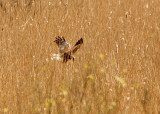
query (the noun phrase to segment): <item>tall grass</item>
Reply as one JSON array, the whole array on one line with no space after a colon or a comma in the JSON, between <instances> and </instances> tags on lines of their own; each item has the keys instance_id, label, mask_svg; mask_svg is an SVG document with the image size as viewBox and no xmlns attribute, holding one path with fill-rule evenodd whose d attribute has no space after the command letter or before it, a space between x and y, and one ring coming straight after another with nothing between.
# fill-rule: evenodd
<instances>
[{"instance_id":1,"label":"tall grass","mask_svg":"<svg viewBox=\"0 0 160 114\"><path fill-rule=\"evenodd\" d=\"M121 0L117 1L113 0L43 0L1 0L0 3L0 113L17 113L21 114L40 113L59 114L63 113L72 114L98 113L102 114L129 113L160 113L160 54L160 4L159 0L131 0ZM80 50L75 55L75 62L70 61L66 64L55 60L51 60L52 53L58 53L58 49L56 45L53 41L57 35L63 36L73 45L80 37L84 38L84 43Z\"/></svg>"}]
</instances>

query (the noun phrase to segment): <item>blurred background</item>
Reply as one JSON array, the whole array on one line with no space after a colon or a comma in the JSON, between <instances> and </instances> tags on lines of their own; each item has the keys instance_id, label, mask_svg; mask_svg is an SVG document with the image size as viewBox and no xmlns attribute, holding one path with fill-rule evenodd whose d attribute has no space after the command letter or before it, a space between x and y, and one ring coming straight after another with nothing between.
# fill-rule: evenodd
<instances>
[{"instance_id":1,"label":"blurred background","mask_svg":"<svg viewBox=\"0 0 160 114\"><path fill-rule=\"evenodd\" d=\"M160 113L160 26L160 4L159 0L85 0L0 0L0 113L9 113L30 114L34 113L55 114L117 114L126 113L141 114ZM52 60L50 56L54 53L58 53L58 46L53 42L57 36L64 36L68 42L73 46L82 36L84 43L75 55L75 61L69 61L66 65L60 61Z\"/></svg>"}]
</instances>

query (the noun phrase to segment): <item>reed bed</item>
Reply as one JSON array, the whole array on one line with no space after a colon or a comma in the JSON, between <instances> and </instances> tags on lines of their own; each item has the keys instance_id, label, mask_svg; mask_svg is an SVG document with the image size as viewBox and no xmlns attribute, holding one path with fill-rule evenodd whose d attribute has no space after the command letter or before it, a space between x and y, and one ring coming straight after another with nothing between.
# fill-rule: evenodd
<instances>
[{"instance_id":1,"label":"reed bed","mask_svg":"<svg viewBox=\"0 0 160 114\"><path fill-rule=\"evenodd\" d=\"M34 113L55 114L123 114L149 114L153 113L156 114L160 113L160 14L160 4L159 0L85 0L1 0L0 3L0 113L18 114L30 114ZM67 64L51 59L53 53L58 53L58 48L54 42L56 36L64 36L68 42L72 45L81 37L84 39L84 43L75 55L75 61L69 61Z\"/></svg>"}]
</instances>

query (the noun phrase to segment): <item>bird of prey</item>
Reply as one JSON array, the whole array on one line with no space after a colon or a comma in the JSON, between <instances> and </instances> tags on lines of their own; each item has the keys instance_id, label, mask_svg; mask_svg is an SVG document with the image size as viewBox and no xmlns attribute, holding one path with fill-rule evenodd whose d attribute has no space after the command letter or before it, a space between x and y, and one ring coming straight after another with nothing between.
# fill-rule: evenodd
<instances>
[{"instance_id":1,"label":"bird of prey","mask_svg":"<svg viewBox=\"0 0 160 114\"><path fill-rule=\"evenodd\" d=\"M59 48L59 54L54 54L54 56L53 54L54 58L59 59L57 60L63 59L64 64L65 63L69 60L73 60L74 62L74 57L72 55L80 48L83 43L83 38L79 39L76 43L72 48L70 48L70 44L66 42L65 38L64 37L60 37L58 36L54 42L56 43Z\"/></svg>"}]
</instances>

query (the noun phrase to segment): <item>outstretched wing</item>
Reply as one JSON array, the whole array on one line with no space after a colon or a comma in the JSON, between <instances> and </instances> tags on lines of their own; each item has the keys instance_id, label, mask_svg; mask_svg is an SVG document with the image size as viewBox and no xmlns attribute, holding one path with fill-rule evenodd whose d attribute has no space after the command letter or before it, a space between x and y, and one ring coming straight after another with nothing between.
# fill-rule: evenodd
<instances>
[{"instance_id":1,"label":"outstretched wing","mask_svg":"<svg viewBox=\"0 0 160 114\"><path fill-rule=\"evenodd\" d=\"M69 45L66 41L64 37L58 37L60 36L56 37L56 40L54 41L57 45L59 48L60 53L64 53L68 51L69 49Z\"/></svg>"},{"instance_id":2,"label":"outstretched wing","mask_svg":"<svg viewBox=\"0 0 160 114\"><path fill-rule=\"evenodd\" d=\"M72 52L73 54L80 48L83 43L83 38L79 39L81 40L78 40L71 50L71 54Z\"/></svg>"},{"instance_id":3,"label":"outstretched wing","mask_svg":"<svg viewBox=\"0 0 160 114\"><path fill-rule=\"evenodd\" d=\"M58 47L64 43L65 42L66 42L64 37L62 37L62 38L58 36L58 38L57 36L55 41L54 41L57 45Z\"/></svg>"}]
</instances>

